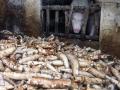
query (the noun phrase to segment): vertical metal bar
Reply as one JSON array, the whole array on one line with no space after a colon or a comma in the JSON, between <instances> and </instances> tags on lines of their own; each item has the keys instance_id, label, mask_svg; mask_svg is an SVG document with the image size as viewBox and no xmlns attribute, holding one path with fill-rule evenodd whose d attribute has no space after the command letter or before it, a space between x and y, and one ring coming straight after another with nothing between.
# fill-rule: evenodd
<instances>
[{"instance_id":1,"label":"vertical metal bar","mask_svg":"<svg viewBox=\"0 0 120 90\"><path fill-rule=\"evenodd\" d=\"M44 26L45 22L44 20L46 20L44 18L45 14L44 16L44 12L45 11L41 10L41 18L40 16L41 20L41 24L40 22L42 30L41 34L42 32L45 33L45 24Z\"/></svg>"},{"instance_id":2,"label":"vertical metal bar","mask_svg":"<svg viewBox=\"0 0 120 90\"><path fill-rule=\"evenodd\" d=\"M74 8L71 4L71 9L70 7L68 18L69 16L68 28L69 32L68 33L69 38L71 36L69 36L71 32L70 31L72 27L71 23L72 17L74 10Z\"/></svg>"},{"instance_id":3,"label":"vertical metal bar","mask_svg":"<svg viewBox=\"0 0 120 90\"><path fill-rule=\"evenodd\" d=\"M72 5L71 8L69 11L69 16L68 14L69 18L69 29L71 27L70 24L71 26L71 21L74 10L74 7Z\"/></svg>"},{"instance_id":4,"label":"vertical metal bar","mask_svg":"<svg viewBox=\"0 0 120 90\"><path fill-rule=\"evenodd\" d=\"M56 33L60 32L58 30L59 18L59 11L55 11L55 33Z\"/></svg>"},{"instance_id":5,"label":"vertical metal bar","mask_svg":"<svg viewBox=\"0 0 120 90\"><path fill-rule=\"evenodd\" d=\"M69 12L68 11L64 11L65 19L65 33L69 33L69 27L68 29L69 25L68 27L69 21L69 17L68 16Z\"/></svg>"},{"instance_id":6,"label":"vertical metal bar","mask_svg":"<svg viewBox=\"0 0 120 90\"><path fill-rule=\"evenodd\" d=\"M49 33L50 25L50 10L48 8L46 11L46 33L48 34Z\"/></svg>"},{"instance_id":7,"label":"vertical metal bar","mask_svg":"<svg viewBox=\"0 0 120 90\"><path fill-rule=\"evenodd\" d=\"M85 9L85 15L84 13L85 18L84 16L84 21L82 27L82 33L80 34L85 35L86 33L86 29L88 17L89 13L88 9Z\"/></svg>"}]
</instances>

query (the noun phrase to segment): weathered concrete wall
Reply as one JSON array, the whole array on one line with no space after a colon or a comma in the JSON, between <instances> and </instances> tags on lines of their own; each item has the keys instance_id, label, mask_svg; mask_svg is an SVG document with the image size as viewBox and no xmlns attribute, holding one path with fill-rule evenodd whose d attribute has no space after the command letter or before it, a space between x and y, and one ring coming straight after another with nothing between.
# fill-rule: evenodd
<instances>
[{"instance_id":1,"label":"weathered concrete wall","mask_svg":"<svg viewBox=\"0 0 120 90\"><path fill-rule=\"evenodd\" d=\"M5 17L5 8L6 10L5 4L5 0L0 0L0 29L3 25L3 24Z\"/></svg>"},{"instance_id":2,"label":"weathered concrete wall","mask_svg":"<svg viewBox=\"0 0 120 90\"><path fill-rule=\"evenodd\" d=\"M41 23L40 16L41 2L41 0L25 0L25 6L24 4L25 8L25 32L29 35L33 36L37 36L40 35L40 21Z\"/></svg>"},{"instance_id":3,"label":"weathered concrete wall","mask_svg":"<svg viewBox=\"0 0 120 90\"><path fill-rule=\"evenodd\" d=\"M17 16L22 18L20 19L22 23L22 29L21 31L30 36L36 36L40 35L40 20L41 22L40 17L41 1L41 0L0 0L0 25L3 21L3 19L7 19L6 20L8 19L5 17L9 17L10 15L14 16L11 18L15 17L16 13L19 14L17 13L21 14ZM20 11L16 10L17 4L19 8L20 7L24 7L20 9L22 9L21 11L23 12L18 12ZM20 2L22 1L22 3Z\"/></svg>"},{"instance_id":4,"label":"weathered concrete wall","mask_svg":"<svg viewBox=\"0 0 120 90\"><path fill-rule=\"evenodd\" d=\"M5 11L5 1L4 0L0 0L0 17L4 17Z\"/></svg>"},{"instance_id":5,"label":"weathered concrete wall","mask_svg":"<svg viewBox=\"0 0 120 90\"><path fill-rule=\"evenodd\" d=\"M101 16L101 23L100 38L100 46L103 52L106 52L113 55L120 57L120 28L116 25L118 25L116 21L117 21L117 14L119 17L120 15L118 15L118 12L120 12L118 9L117 4L113 3L104 3L103 5L102 3Z\"/></svg>"}]
</instances>

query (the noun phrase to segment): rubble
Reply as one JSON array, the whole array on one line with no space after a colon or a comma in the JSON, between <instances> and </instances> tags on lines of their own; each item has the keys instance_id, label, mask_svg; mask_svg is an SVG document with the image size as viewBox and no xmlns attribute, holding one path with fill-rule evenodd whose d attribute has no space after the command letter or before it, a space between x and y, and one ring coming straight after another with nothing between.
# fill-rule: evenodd
<instances>
[{"instance_id":1,"label":"rubble","mask_svg":"<svg viewBox=\"0 0 120 90\"><path fill-rule=\"evenodd\" d=\"M7 90L11 89L18 90L45 90L49 89L54 90L58 89L63 90L70 90L68 89L77 90L119 90L120 88L120 80L119 76L120 76L119 68L115 67L120 65L119 59L116 58L109 55L103 54L102 54L100 50L93 49L89 47L88 48L86 47L82 48L76 45L70 44L66 44L67 41L65 42L60 41L59 39L53 36L51 36L47 38L40 38L29 37L25 35L19 39L18 40L18 35L14 36L15 38L10 38L12 39L8 38L13 36L7 35L8 39L2 39L0 42L0 80L1 80L0 84L4 86L0 86L0 90Z\"/></svg>"}]
</instances>

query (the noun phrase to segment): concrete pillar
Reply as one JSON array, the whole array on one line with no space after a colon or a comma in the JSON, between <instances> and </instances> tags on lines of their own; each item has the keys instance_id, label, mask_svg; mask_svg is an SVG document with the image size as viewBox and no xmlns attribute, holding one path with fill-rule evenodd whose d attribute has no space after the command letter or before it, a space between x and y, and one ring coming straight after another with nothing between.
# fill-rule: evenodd
<instances>
[{"instance_id":1,"label":"concrete pillar","mask_svg":"<svg viewBox=\"0 0 120 90\"><path fill-rule=\"evenodd\" d=\"M101 15L100 30L100 47L103 52L116 56L120 57L120 29L118 25L120 24L119 22L120 22L117 18L118 16L119 18L120 14L117 12L120 12L119 7L118 5L120 4L113 2L104 2L103 4L102 2Z\"/></svg>"}]
</instances>

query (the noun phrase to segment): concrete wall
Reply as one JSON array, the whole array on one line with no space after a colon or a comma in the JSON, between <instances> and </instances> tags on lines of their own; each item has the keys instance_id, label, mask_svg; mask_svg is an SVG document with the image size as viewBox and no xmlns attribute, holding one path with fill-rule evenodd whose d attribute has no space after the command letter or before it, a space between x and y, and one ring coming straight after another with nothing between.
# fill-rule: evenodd
<instances>
[{"instance_id":1,"label":"concrete wall","mask_svg":"<svg viewBox=\"0 0 120 90\"><path fill-rule=\"evenodd\" d=\"M25 24L26 28L25 26L25 32L29 34L29 35L36 36L40 35L40 22L41 24L40 16L41 4L41 0L25 0Z\"/></svg>"},{"instance_id":2,"label":"concrete wall","mask_svg":"<svg viewBox=\"0 0 120 90\"><path fill-rule=\"evenodd\" d=\"M5 17L5 11L6 7L5 6L5 0L0 0L0 28L2 28Z\"/></svg>"},{"instance_id":3,"label":"concrete wall","mask_svg":"<svg viewBox=\"0 0 120 90\"><path fill-rule=\"evenodd\" d=\"M102 3L101 16L101 23L100 38L100 46L103 52L114 55L120 57L120 29L118 25L120 24L118 23L116 23L120 21L116 18L120 16L120 14L117 13L120 12L118 8L116 3L104 3L103 5Z\"/></svg>"},{"instance_id":4,"label":"concrete wall","mask_svg":"<svg viewBox=\"0 0 120 90\"><path fill-rule=\"evenodd\" d=\"M6 12L7 14L7 18L9 15L13 15L14 16L15 15L14 12L15 11L13 6L12 9L14 10L9 10L12 8L7 8L10 6L8 4L22 5L23 9L23 12L19 14L23 15L22 16L21 18L23 30L20 31L22 31L26 34L30 36L39 36L40 34L40 21L41 23L40 16L41 4L41 0L0 0L0 24L4 21L1 19L8 19L4 16L6 16ZM19 3L22 1L23 1L23 4ZM6 1L7 3L4 2ZM6 7L7 5L8 7ZM5 11L7 10L7 12ZM11 3L8 3L9 2Z\"/></svg>"}]
</instances>

